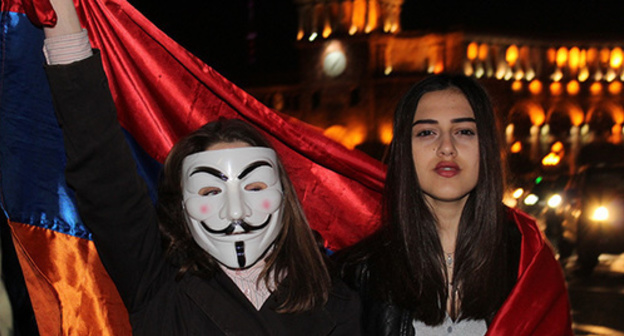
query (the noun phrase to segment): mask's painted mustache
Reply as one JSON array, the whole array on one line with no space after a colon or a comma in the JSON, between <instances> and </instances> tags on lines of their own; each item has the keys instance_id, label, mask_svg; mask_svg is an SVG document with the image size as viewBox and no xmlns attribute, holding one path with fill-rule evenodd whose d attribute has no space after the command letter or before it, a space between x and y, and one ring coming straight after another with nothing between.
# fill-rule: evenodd
<instances>
[{"instance_id":1,"label":"mask's painted mustache","mask_svg":"<svg viewBox=\"0 0 624 336\"><path fill-rule=\"evenodd\" d=\"M210 233L215 234L221 234L230 235L234 233L236 227L241 227L244 231L244 233L248 233L252 231L260 230L267 226L271 219L273 215L269 215L266 221L260 225L256 226L251 225L240 219L232 221L227 227L221 230L214 230L208 227L209 226L202 221L200 223L204 229Z\"/></svg>"}]
</instances>

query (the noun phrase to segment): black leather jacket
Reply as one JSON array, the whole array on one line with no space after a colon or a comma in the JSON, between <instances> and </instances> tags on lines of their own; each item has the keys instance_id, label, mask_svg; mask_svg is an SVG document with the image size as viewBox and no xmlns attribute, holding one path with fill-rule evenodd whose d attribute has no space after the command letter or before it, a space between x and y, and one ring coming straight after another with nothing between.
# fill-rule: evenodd
<instances>
[{"instance_id":1,"label":"black leather jacket","mask_svg":"<svg viewBox=\"0 0 624 336\"><path fill-rule=\"evenodd\" d=\"M370 292L369 284L370 272L366 263L361 263L354 266L343 269L343 276L344 280L348 285L357 290L360 295L363 309L362 316L362 335L379 336L414 336L415 334L412 324L413 318L409 312L401 309L393 304L374 299Z\"/></svg>"},{"instance_id":2,"label":"black leather jacket","mask_svg":"<svg viewBox=\"0 0 624 336\"><path fill-rule=\"evenodd\" d=\"M367 263L366 258L355 258L362 261L357 262L350 262L345 260L350 252L338 253L334 260L339 268L341 277L348 285L359 293L363 309L362 314L362 335L381 336L415 336L415 331L412 324L413 320L412 314L408 311L400 308L394 304L376 299L372 293L370 284L371 272ZM515 223L511 220L506 227L507 231L509 254L509 261L513 269L517 269L519 261L519 257L521 240L521 235ZM518 276L516 272L511 276L515 279ZM488 326L492 320L486 320Z\"/></svg>"}]
</instances>

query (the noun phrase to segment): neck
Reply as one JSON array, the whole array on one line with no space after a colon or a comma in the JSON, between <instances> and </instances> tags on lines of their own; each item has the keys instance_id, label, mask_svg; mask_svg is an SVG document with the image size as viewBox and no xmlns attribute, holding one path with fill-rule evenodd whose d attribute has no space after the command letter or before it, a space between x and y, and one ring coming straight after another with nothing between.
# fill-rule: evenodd
<instances>
[{"instance_id":1,"label":"neck","mask_svg":"<svg viewBox=\"0 0 624 336\"><path fill-rule=\"evenodd\" d=\"M444 252L450 253L455 251L455 246L459 224L464 206L468 196L467 196L459 200L451 202L437 200L427 197L427 200L431 210L436 218L438 234Z\"/></svg>"}]
</instances>

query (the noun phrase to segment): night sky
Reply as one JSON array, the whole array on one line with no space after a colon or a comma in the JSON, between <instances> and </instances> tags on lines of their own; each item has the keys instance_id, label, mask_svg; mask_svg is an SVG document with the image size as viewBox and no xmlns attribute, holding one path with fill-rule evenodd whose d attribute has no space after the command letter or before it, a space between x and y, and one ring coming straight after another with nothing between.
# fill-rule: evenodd
<instances>
[{"instance_id":1,"label":"night sky","mask_svg":"<svg viewBox=\"0 0 624 336\"><path fill-rule=\"evenodd\" d=\"M297 70L297 52L294 44L297 27L297 16L294 0L180 0L173 7L171 1L153 0L129 0L133 5L162 30L183 46L229 79L242 86L253 84L255 78L267 78L266 73L276 82L287 82ZM462 29L558 39L565 38L595 39L624 37L624 1L609 1L593 0L575 1L571 0L513 1L492 0L486 1L451 0L404 0L402 15L403 30L424 30L439 31Z\"/></svg>"}]
</instances>

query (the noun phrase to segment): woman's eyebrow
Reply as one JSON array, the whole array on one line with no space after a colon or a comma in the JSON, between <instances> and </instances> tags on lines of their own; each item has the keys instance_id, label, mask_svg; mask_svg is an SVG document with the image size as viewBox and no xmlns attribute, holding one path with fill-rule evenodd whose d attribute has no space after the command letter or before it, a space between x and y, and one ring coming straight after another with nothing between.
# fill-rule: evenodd
<instances>
[{"instance_id":1,"label":"woman's eyebrow","mask_svg":"<svg viewBox=\"0 0 624 336\"><path fill-rule=\"evenodd\" d=\"M466 117L462 118L456 118L451 120L451 124L452 123L472 122L476 123L476 119L471 117ZM421 119L414 122L413 122L412 126L414 126L418 124L436 124L440 123L436 120L432 119Z\"/></svg>"},{"instance_id":2,"label":"woman's eyebrow","mask_svg":"<svg viewBox=\"0 0 624 336\"><path fill-rule=\"evenodd\" d=\"M471 117L467 117L463 118L459 118L453 119L450 121L453 123L472 122L476 123L476 119Z\"/></svg>"},{"instance_id":3,"label":"woman's eyebrow","mask_svg":"<svg viewBox=\"0 0 624 336\"><path fill-rule=\"evenodd\" d=\"M412 126L414 126L418 124L438 124L438 121L431 119L421 119L414 122L413 122Z\"/></svg>"}]
</instances>

